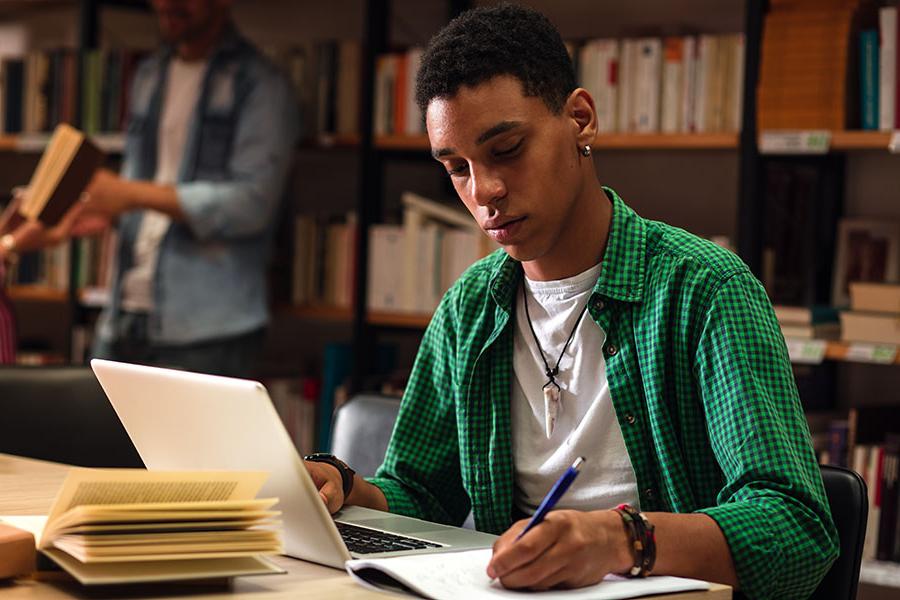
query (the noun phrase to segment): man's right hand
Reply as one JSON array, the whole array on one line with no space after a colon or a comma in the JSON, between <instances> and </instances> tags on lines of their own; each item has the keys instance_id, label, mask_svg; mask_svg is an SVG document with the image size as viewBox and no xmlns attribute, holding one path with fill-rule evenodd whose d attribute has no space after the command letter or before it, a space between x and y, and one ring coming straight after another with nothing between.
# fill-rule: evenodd
<instances>
[{"instance_id":1,"label":"man's right hand","mask_svg":"<svg viewBox=\"0 0 900 600\"><path fill-rule=\"evenodd\" d=\"M319 494L331 514L338 511L344 504L345 500L343 492L342 480L341 475L337 468L332 465L323 462L303 461L312 478L319 492Z\"/></svg>"}]
</instances>

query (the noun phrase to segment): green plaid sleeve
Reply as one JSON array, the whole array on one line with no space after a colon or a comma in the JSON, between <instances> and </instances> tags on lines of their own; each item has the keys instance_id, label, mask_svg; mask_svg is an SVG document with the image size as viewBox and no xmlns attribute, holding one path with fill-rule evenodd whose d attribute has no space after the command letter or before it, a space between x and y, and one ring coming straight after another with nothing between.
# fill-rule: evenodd
<instances>
[{"instance_id":1,"label":"green plaid sleeve","mask_svg":"<svg viewBox=\"0 0 900 600\"><path fill-rule=\"evenodd\" d=\"M809 596L838 554L837 537L819 470L810 443L809 434L796 389L786 348L770 303L761 285L749 272L742 271L725 280L712 297L698 345L695 370L701 388L712 448L724 475L724 485L718 496L716 506L698 511L710 515L720 527L730 547L741 589L751 598L797 598Z\"/></svg>"},{"instance_id":2,"label":"green plaid sleeve","mask_svg":"<svg viewBox=\"0 0 900 600\"><path fill-rule=\"evenodd\" d=\"M381 489L387 499L389 511L432 521L456 525L462 525L470 509L470 500L463 487L460 471L460 451L457 432L453 377L455 353L454 289L444 297L425 333L405 392L384 462L370 481Z\"/></svg>"}]
</instances>

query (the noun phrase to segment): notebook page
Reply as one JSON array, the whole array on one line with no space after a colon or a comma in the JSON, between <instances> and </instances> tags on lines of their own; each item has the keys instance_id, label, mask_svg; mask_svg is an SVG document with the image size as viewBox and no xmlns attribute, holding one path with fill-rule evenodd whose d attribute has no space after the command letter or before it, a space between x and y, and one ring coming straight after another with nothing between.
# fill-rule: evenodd
<instances>
[{"instance_id":1,"label":"notebook page","mask_svg":"<svg viewBox=\"0 0 900 600\"><path fill-rule=\"evenodd\" d=\"M347 570L358 581L370 588L373 584L365 579L365 568L374 568L390 575L422 595L435 600L491 600L516 598L521 600L522 592L507 590L498 582L492 584L485 571L492 552L491 548L464 552L425 554L390 558L350 560L346 564ZM544 592L529 592L529 598L533 595L545 600L614 600L632 598L654 594L710 589L710 584L704 581L664 576L656 576L639 579L629 579L609 575L600 584L573 590L555 590Z\"/></svg>"}]
</instances>

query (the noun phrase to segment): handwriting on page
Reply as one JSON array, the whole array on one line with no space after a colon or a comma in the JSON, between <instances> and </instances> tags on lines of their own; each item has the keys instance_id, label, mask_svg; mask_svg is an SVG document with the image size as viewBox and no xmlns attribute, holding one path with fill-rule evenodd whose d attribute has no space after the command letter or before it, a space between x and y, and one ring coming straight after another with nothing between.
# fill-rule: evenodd
<instances>
[{"instance_id":1,"label":"handwriting on page","mask_svg":"<svg viewBox=\"0 0 900 600\"><path fill-rule=\"evenodd\" d=\"M486 574L486 568L491 556L491 549L472 551L418 555L385 559L350 561L375 567L394 576L430 598L437 600L485 600L515 598L522 598L522 592L504 589L498 581L492 584ZM554 590L535 594L543 600L611 600L631 598L653 594L709 589L709 584L701 581L670 577L651 577L644 579L626 579L609 575L602 583L590 587L572 590Z\"/></svg>"}]
</instances>

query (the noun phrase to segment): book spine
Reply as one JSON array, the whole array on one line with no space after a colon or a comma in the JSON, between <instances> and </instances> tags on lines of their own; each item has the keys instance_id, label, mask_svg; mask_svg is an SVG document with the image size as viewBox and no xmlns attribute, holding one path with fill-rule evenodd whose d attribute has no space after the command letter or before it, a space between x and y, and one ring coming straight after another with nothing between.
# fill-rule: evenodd
<instances>
[{"instance_id":1,"label":"book spine","mask_svg":"<svg viewBox=\"0 0 900 600\"><path fill-rule=\"evenodd\" d=\"M685 36L683 40L683 57L684 61L681 96L681 108L682 112L681 121L681 131L685 133L692 133L696 131L695 113L696 109L697 71L697 39L692 36Z\"/></svg>"},{"instance_id":2,"label":"book spine","mask_svg":"<svg viewBox=\"0 0 900 600\"><path fill-rule=\"evenodd\" d=\"M877 30L867 30L860 33L860 88L861 128L865 130L877 130L879 126L879 67L878 34Z\"/></svg>"},{"instance_id":3,"label":"book spine","mask_svg":"<svg viewBox=\"0 0 900 600\"><path fill-rule=\"evenodd\" d=\"M893 548L893 538L897 520L898 500L897 486L898 480L898 450L896 446L886 446L884 450L884 456L882 468L881 491L881 514L876 555L877 560L890 560Z\"/></svg>"},{"instance_id":4,"label":"book spine","mask_svg":"<svg viewBox=\"0 0 900 600\"><path fill-rule=\"evenodd\" d=\"M680 119L683 113L681 105L682 98L681 91L683 87L684 65L684 39L679 37L664 39L664 60L662 94L661 123L661 132L666 133L676 133L680 131L682 126Z\"/></svg>"},{"instance_id":5,"label":"book spine","mask_svg":"<svg viewBox=\"0 0 900 600\"><path fill-rule=\"evenodd\" d=\"M647 38L637 41L637 53L635 90L635 130L639 133L656 133L659 129L661 68L662 64L662 48L661 39Z\"/></svg>"},{"instance_id":6,"label":"book spine","mask_svg":"<svg viewBox=\"0 0 900 600\"><path fill-rule=\"evenodd\" d=\"M879 66L880 77L879 82L879 129L885 131L893 130L895 125L896 81L897 51L897 7L882 7L879 12L880 57Z\"/></svg>"}]
</instances>

